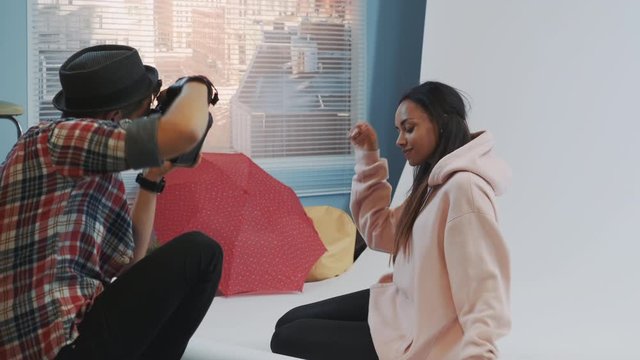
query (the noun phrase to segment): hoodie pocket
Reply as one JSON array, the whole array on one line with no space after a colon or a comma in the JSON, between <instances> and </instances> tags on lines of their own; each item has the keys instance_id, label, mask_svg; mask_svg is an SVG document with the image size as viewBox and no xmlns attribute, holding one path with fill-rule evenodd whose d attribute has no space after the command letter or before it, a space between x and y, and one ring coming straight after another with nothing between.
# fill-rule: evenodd
<instances>
[{"instance_id":1,"label":"hoodie pocket","mask_svg":"<svg viewBox=\"0 0 640 360\"><path fill-rule=\"evenodd\" d=\"M412 347L413 341L413 335L410 330L414 325L402 320L406 318L406 312L412 310L406 306L406 301L395 284L391 282L389 283L378 283L373 285L370 289L371 293L370 297L369 320L372 338L380 359L383 360L394 360L405 359Z\"/></svg>"}]
</instances>

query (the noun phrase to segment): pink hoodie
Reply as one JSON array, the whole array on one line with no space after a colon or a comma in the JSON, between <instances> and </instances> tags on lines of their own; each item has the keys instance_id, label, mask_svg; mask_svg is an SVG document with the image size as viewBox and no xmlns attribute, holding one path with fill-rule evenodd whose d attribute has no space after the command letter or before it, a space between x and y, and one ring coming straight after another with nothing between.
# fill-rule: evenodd
<instances>
[{"instance_id":1,"label":"pink hoodie","mask_svg":"<svg viewBox=\"0 0 640 360\"><path fill-rule=\"evenodd\" d=\"M385 276L371 287L368 321L376 350L381 360L419 359L426 360L496 359L498 355L495 341L508 333L511 325L509 299L510 277L508 249L499 229L495 199L505 191L511 176L508 166L493 153L494 140L489 132L473 134L472 141L445 157L436 164L428 180L434 189L428 197L427 205L414 224L410 241L411 252L408 257L401 251L396 260L393 273ZM370 248L390 253L393 249L395 227L404 205L390 210L391 187L386 180L388 176L387 160L379 158L379 152L356 151L356 174L353 179L351 201L352 213Z\"/></svg>"}]
</instances>

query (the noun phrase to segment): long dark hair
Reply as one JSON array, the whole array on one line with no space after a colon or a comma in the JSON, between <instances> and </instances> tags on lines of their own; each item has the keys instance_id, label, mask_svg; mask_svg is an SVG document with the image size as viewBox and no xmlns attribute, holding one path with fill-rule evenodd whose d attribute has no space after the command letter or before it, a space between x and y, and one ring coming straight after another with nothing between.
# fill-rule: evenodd
<instances>
[{"instance_id":1,"label":"long dark hair","mask_svg":"<svg viewBox=\"0 0 640 360\"><path fill-rule=\"evenodd\" d=\"M409 241L415 221L426 205L428 195L431 190L428 185L428 179L435 164L448 154L468 143L472 138L466 120L466 111L464 99L456 89L440 82L428 81L413 88L400 99L399 104L408 100L421 107L427 114L439 133L437 145L432 155L424 163L417 165L414 169L414 177L412 186L396 228L395 244L392 258L394 263L399 252L404 250L406 255L410 252Z\"/></svg>"}]
</instances>

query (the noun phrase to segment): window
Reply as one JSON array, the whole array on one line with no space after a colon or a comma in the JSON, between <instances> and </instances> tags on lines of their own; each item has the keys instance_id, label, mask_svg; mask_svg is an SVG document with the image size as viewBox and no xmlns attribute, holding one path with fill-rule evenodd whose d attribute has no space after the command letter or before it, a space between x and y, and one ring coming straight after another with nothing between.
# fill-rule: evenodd
<instances>
[{"instance_id":1,"label":"window","mask_svg":"<svg viewBox=\"0 0 640 360\"><path fill-rule=\"evenodd\" d=\"M353 154L347 138L347 131L356 120L364 118L365 75L363 19L365 0L77 0L63 3L55 0L29 0L32 21L30 27L30 123L60 116L50 101L59 89L58 68L66 58L82 47L106 43L128 44L139 50L144 62L157 67L165 86L186 74L204 74L213 80L220 93L220 102L212 111L215 121L203 151L239 151L248 155L273 175L293 188L300 196L348 192L353 171Z\"/></svg>"}]
</instances>

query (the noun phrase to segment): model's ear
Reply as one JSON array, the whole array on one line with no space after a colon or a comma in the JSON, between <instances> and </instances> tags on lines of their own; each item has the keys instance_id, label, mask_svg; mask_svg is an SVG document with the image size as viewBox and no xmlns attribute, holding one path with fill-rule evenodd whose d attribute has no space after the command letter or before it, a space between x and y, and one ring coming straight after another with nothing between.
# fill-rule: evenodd
<instances>
[{"instance_id":1,"label":"model's ear","mask_svg":"<svg viewBox=\"0 0 640 360\"><path fill-rule=\"evenodd\" d=\"M122 111L120 110L113 110L106 113L105 119L107 119L113 121L118 121L122 119L123 115Z\"/></svg>"}]
</instances>

